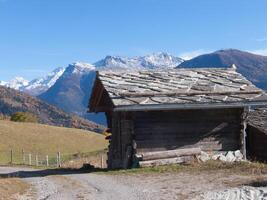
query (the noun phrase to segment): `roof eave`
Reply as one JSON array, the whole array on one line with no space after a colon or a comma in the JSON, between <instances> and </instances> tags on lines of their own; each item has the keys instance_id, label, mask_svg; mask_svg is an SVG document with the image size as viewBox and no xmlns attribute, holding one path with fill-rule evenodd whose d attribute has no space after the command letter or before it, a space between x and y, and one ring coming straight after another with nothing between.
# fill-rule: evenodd
<instances>
[{"instance_id":1,"label":"roof eave","mask_svg":"<svg viewBox=\"0 0 267 200\"><path fill-rule=\"evenodd\" d=\"M118 106L113 109L115 112L126 111L147 111L166 110L177 110L196 109L209 109L216 108L214 109L225 108L235 108L252 107L252 106L256 107L267 106L267 101L253 101L249 102L237 102L211 103L207 103L187 104L159 104L139 105L134 105Z\"/></svg>"}]
</instances>

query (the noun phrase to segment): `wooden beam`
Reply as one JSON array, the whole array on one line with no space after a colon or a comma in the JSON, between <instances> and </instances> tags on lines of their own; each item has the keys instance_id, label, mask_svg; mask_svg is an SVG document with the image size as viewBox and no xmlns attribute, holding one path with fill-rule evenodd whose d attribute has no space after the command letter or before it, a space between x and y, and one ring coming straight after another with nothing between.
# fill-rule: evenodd
<instances>
[{"instance_id":1,"label":"wooden beam","mask_svg":"<svg viewBox=\"0 0 267 200\"><path fill-rule=\"evenodd\" d=\"M114 107L106 106L97 106L96 108L95 106L93 110L90 110L90 112L97 112L95 113L100 112L111 112L113 108Z\"/></svg>"},{"instance_id":2,"label":"wooden beam","mask_svg":"<svg viewBox=\"0 0 267 200\"><path fill-rule=\"evenodd\" d=\"M151 167L164 165L177 164L189 162L193 160L195 158L192 156L184 156L182 157L171 158L163 159L154 160L144 161L140 161L139 164L140 167Z\"/></svg>"},{"instance_id":3,"label":"wooden beam","mask_svg":"<svg viewBox=\"0 0 267 200\"><path fill-rule=\"evenodd\" d=\"M97 97L94 103L94 106L97 107L98 107L100 101L102 97L103 91L104 93L104 88L99 79L97 77L97 81L96 79L98 86L99 88L100 86L99 91L95 91L98 93L96 97Z\"/></svg>"},{"instance_id":4,"label":"wooden beam","mask_svg":"<svg viewBox=\"0 0 267 200\"><path fill-rule=\"evenodd\" d=\"M197 103L177 104L173 104L175 103L169 104L147 104L149 105L142 104L130 105L122 106L118 106L113 109L113 111L117 112L126 111L144 111L169 110L179 110L200 109L215 109L236 108L242 108L250 106L254 106L256 107L263 106L267 106L267 100L264 100L260 101L253 101L233 102L213 103Z\"/></svg>"},{"instance_id":5,"label":"wooden beam","mask_svg":"<svg viewBox=\"0 0 267 200\"><path fill-rule=\"evenodd\" d=\"M185 149L169 150L165 151L149 152L143 153L137 156L142 158L142 161L153 160L159 159L172 158L183 156L199 155L201 153L201 149L199 148L189 148Z\"/></svg>"},{"instance_id":6,"label":"wooden beam","mask_svg":"<svg viewBox=\"0 0 267 200\"><path fill-rule=\"evenodd\" d=\"M244 108L242 113L241 116L241 127L242 127L240 139L241 140L240 144L241 142L241 151L243 155L245 160L247 159L247 147L246 143L247 139L246 140L247 136L247 132L246 131L247 127L247 123L249 111L249 108L247 107L245 108Z\"/></svg>"}]
</instances>

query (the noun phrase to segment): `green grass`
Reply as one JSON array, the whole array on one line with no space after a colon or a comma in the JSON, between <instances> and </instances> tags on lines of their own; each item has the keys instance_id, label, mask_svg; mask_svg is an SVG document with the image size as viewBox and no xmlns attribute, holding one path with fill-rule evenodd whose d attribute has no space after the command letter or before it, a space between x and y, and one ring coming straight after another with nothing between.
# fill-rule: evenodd
<instances>
[{"instance_id":1,"label":"green grass","mask_svg":"<svg viewBox=\"0 0 267 200\"><path fill-rule=\"evenodd\" d=\"M67 157L74 154L87 154L91 152L95 152L104 150L107 146L107 142L103 136L96 133L78 129L67 128L44 125L32 123L28 123L12 122L8 121L0 120L0 164L7 164L10 160L10 150L13 149L13 163L21 163L22 159L22 151L23 149L26 155L30 153L34 155L31 156L34 163L36 153L37 155L44 158L45 155L49 155L50 158L55 157L57 152L61 152L62 158Z\"/></svg>"}]
</instances>

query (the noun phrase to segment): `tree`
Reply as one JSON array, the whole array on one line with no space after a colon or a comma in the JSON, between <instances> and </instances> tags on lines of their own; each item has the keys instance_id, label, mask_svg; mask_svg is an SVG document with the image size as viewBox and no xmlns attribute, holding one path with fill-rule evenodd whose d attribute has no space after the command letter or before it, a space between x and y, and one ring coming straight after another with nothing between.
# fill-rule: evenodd
<instances>
[{"instance_id":1,"label":"tree","mask_svg":"<svg viewBox=\"0 0 267 200\"><path fill-rule=\"evenodd\" d=\"M11 115L11 121L18 122L30 122L34 123L38 122L38 120L37 116L31 113L25 112L17 112Z\"/></svg>"}]
</instances>

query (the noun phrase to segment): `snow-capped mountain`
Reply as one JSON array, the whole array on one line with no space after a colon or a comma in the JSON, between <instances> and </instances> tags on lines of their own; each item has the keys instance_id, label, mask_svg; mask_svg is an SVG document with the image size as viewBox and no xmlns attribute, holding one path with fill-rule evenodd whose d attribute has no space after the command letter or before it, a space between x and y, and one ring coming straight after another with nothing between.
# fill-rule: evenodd
<instances>
[{"instance_id":1,"label":"snow-capped mountain","mask_svg":"<svg viewBox=\"0 0 267 200\"><path fill-rule=\"evenodd\" d=\"M87 114L87 109L88 101L90 97L93 85L95 78L96 71L94 66L86 63L76 62L77 63L70 64L65 70L61 77L57 80L55 84L45 92L38 96L40 99L58 107L67 112L76 114L92 121L104 124L104 118L103 114L99 115L95 114Z\"/></svg>"},{"instance_id":2,"label":"snow-capped mountain","mask_svg":"<svg viewBox=\"0 0 267 200\"><path fill-rule=\"evenodd\" d=\"M20 90L35 96L40 94L44 92L50 88L52 86L53 86L58 79L59 78L61 77L65 70L65 68L56 68L56 69L47 75L43 77L35 79L31 81L30 81L28 85L21 88L20 89Z\"/></svg>"},{"instance_id":3,"label":"snow-capped mountain","mask_svg":"<svg viewBox=\"0 0 267 200\"><path fill-rule=\"evenodd\" d=\"M2 81L1 80L0 85L4 86L18 90L19 90L24 87L28 85L29 83L30 82L22 77L15 77L15 78L7 82Z\"/></svg>"},{"instance_id":4,"label":"snow-capped mountain","mask_svg":"<svg viewBox=\"0 0 267 200\"><path fill-rule=\"evenodd\" d=\"M61 77L61 76L65 70L65 68L57 68L46 76L29 81L25 79L22 77L16 77L13 79L7 82L3 81L0 81L0 85L3 86L4 86L25 92L31 95L37 96L38 95L44 92L54 85L58 78Z\"/></svg>"},{"instance_id":5,"label":"snow-capped mountain","mask_svg":"<svg viewBox=\"0 0 267 200\"><path fill-rule=\"evenodd\" d=\"M142 65L151 68L173 68L177 66L177 63L181 64L184 60L178 57L171 55L167 53L165 53L159 52L161 53L156 53L141 57L140 58L141 62L142 60Z\"/></svg>"},{"instance_id":6,"label":"snow-capped mountain","mask_svg":"<svg viewBox=\"0 0 267 200\"><path fill-rule=\"evenodd\" d=\"M103 59L93 64L99 70L133 70L150 69L169 68L173 68L183 62L181 58L173 56L167 53L163 53L159 52L161 53L156 53L145 56L133 57L134 58L115 56L107 56Z\"/></svg>"},{"instance_id":7,"label":"snow-capped mountain","mask_svg":"<svg viewBox=\"0 0 267 200\"><path fill-rule=\"evenodd\" d=\"M64 76L71 74L80 74L80 75L88 73L92 71L95 71L95 66L91 64L87 63L80 62L77 62L70 64L65 70Z\"/></svg>"},{"instance_id":8,"label":"snow-capped mountain","mask_svg":"<svg viewBox=\"0 0 267 200\"><path fill-rule=\"evenodd\" d=\"M29 81L21 77L17 77L7 82L3 81L0 81L0 85L5 86L25 92L32 95L37 96L43 93L53 86L60 77L64 74L73 73L84 74L97 70L133 70L150 69L169 68L173 68L180 64L183 60L181 58L173 56L167 53L154 53L149 55L130 58L130 57L111 56L107 56L103 59L93 64L78 62L71 64L66 68L56 68L55 70L43 77L34 79L35 80ZM66 69L66 73L64 73Z\"/></svg>"},{"instance_id":9,"label":"snow-capped mountain","mask_svg":"<svg viewBox=\"0 0 267 200\"><path fill-rule=\"evenodd\" d=\"M36 79L21 87L17 87L15 88L36 96L49 103L68 112L77 114L92 121L103 124L106 124L104 114L87 113L87 107L93 85L95 78L96 70L133 70L152 69L173 68L180 64L184 60L166 53L155 53L150 55L135 57L131 58L127 57L113 56L108 56L101 60L93 64L78 62L69 65L65 68L59 68L44 77Z\"/></svg>"},{"instance_id":10,"label":"snow-capped mountain","mask_svg":"<svg viewBox=\"0 0 267 200\"><path fill-rule=\"evenodd\" d=\"M9 82L1 81L0 82L0 86L6 86L8 83Z\"/></svg>"},{"instance_id":11,"label":"snow-capped mountain","mask_svg":"<svg viewBox=\"0 0 267 200\"><path fill-rule=\"evenodd\" d=\"M79 115L98 123L105 124L105 117L102 113L98 114L90 113L86 113L87 109L88 101L90 97L95 77L95 71L98 70L133 70L150 69L169 68L173 68L180 64L183 60L177 57L170 55L166 53L156 53L150 55L139 57L130 58L126 57L113 56L109 56L93 64L93 65L86 63L77 62L69 65L65 70L61 77L57 80L55 84L45 92L39 96L39 98L68 112L71 112Z\"/></svg>"}]
</instances>

